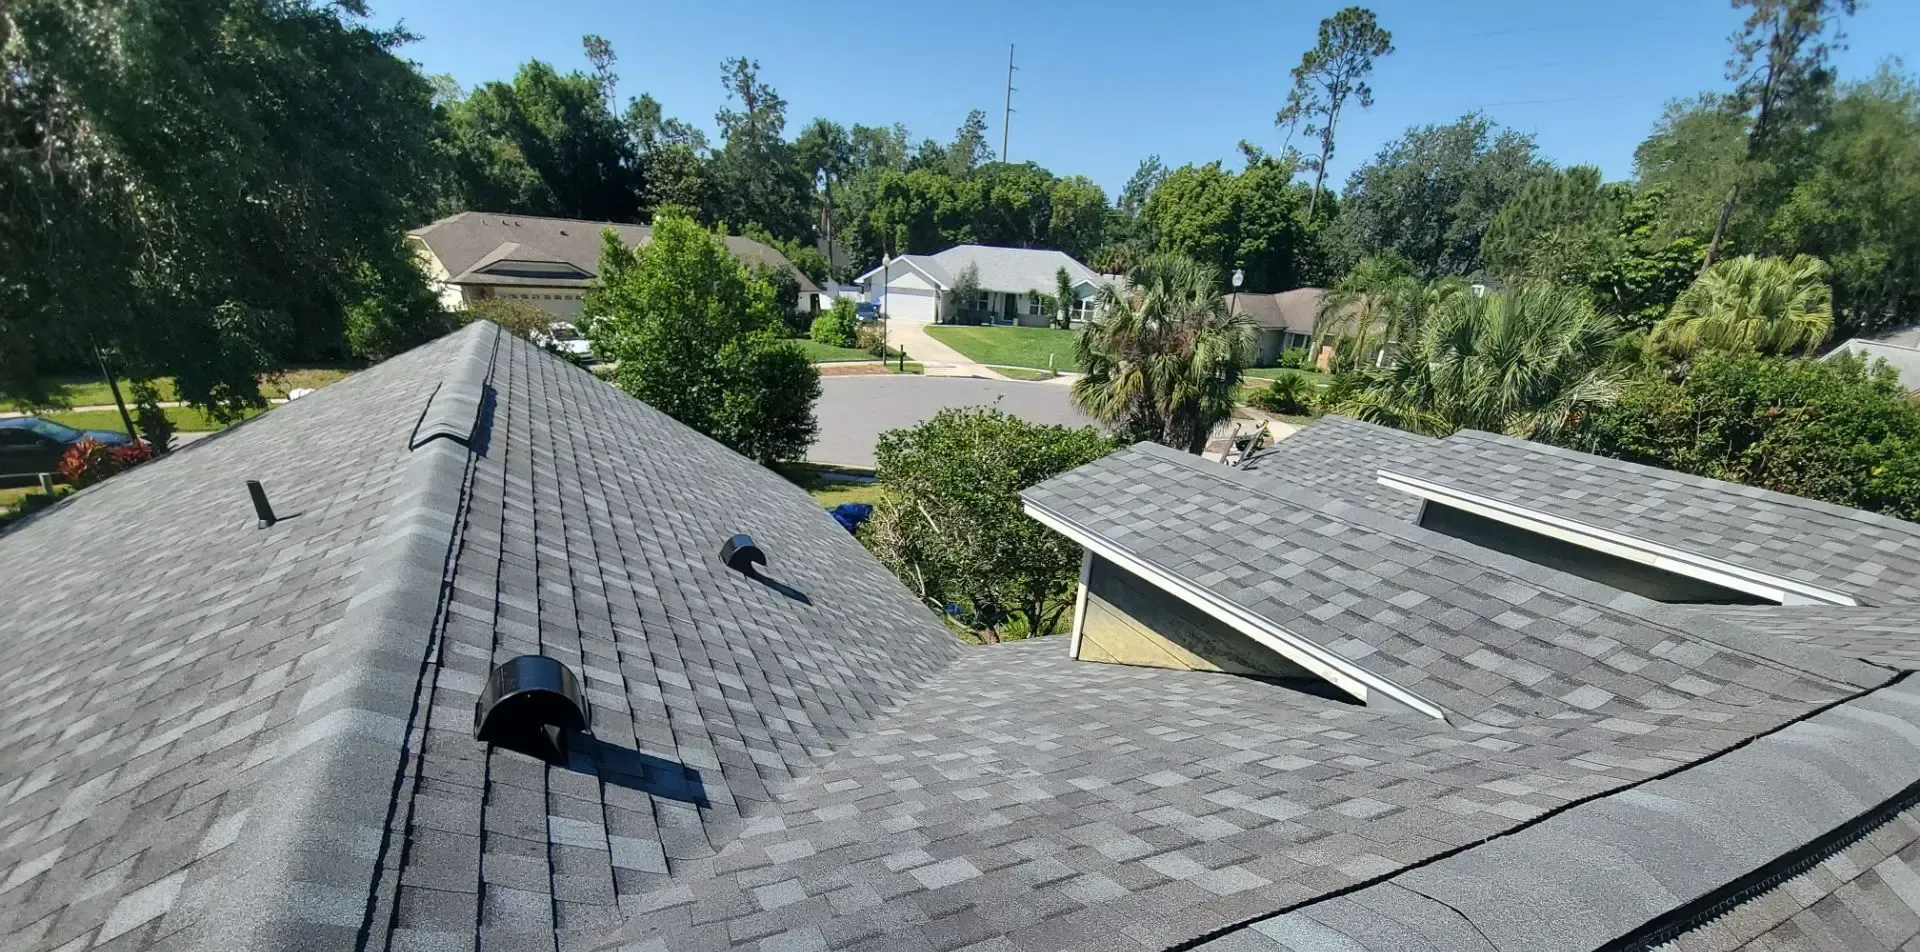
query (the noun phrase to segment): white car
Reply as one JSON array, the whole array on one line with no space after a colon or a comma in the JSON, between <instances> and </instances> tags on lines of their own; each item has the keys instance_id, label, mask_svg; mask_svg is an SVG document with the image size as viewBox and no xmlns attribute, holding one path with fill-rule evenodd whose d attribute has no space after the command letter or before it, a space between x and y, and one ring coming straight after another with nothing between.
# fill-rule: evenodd
<instances>
[{"instance_id":1,"label":"white car","mask_svg":"<svg viewBox=\"0 0 1920 952\"><path fill-rule=\"evenodd\" d=\"M590 341L580 334L572 323L560 321L550 323L548 333L534 333L533 342L567 356L584 360L592 358L592 350Z\"/></svg>"}]
</instances>

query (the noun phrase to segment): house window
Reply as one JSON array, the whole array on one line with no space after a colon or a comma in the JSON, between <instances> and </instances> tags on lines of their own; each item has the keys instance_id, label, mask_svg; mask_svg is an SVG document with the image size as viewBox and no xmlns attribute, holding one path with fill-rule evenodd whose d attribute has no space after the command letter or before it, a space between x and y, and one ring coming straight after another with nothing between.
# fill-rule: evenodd
<instances>
[{"instance_id":1,"label":"house window","mask_svg":"<svg viewBox=\"0 0 1920 952\"><path fill-rule=\"evenodd\" d=\"M971 310L984 312L992 310L991 305L991 292L980 291L971 306Z\"/></svg>"},{"instance_id":2,"label":"house window","mask_svg":"<svg viewBox=\"0 0 1920 952\"><path fill-rule=\"evenodd\" d=\"M1028 316L1044 316L1045 312L1044 304L1041 298L1036 295L1028 295L1027 299L1028 303L1027 312Z\"/></svg>"},{"instance_id":3,"label":"house window","mask_svg":"<svg viewBox=\"0 0 1920 952\"><path fill-rule=\"evenodd\" d=\"M1073 319L1080 322L1090 321L1094 316L1096 311L1095 300L1091 298L1080 298L1075 301L1073 307Z\"/></svg>"}]
</instances>

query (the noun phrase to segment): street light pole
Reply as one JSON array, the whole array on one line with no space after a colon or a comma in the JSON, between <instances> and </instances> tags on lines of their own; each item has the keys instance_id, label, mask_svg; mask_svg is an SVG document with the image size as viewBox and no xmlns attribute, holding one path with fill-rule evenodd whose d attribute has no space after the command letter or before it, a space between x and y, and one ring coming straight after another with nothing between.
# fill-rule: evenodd
<instances>
[{"instance_id":1,"label":"street light pole","mask_svg":"<svg viewBox=\"0 0 1920 952\"><path fill-rule=\"evenodd\" d=\"M881 292L880 318L882 326L882 351L880 355L883 365L886 358L887 350L888 331L890 319L886 304L890 279L890 268L891 258L890 254L883 253L883 274Z\"/></svg>"},{"instance_id":2,"label":"street light pole","mask_svg":"<svg viewBox=\"0 0 1920 952\"><path fill-rule=\"evenodd\" d=\"M1237 296L1244 281L1244 270L1236 268L1231 277L1231 282L1233 289L1233 295L1231 300L1229 317L1234 316L1237 311Z\"/></svg>"}]
</instances>

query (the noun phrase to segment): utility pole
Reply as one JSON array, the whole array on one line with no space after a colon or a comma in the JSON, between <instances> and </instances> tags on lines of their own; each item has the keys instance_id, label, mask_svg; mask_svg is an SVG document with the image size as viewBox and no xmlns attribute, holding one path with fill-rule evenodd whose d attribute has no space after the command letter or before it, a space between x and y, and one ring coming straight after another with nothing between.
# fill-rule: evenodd
<instances>
[{"instance_id":1,"label":"utility pole","mask_svg":"<svg viewBox=\"0 0 1920 952\"><path fill-rule=\"evenodd\" d=\"M1008 155L1008 139L1010 131L1011 97L1016 88L1012 86L1014 67L1014 44L1010 44L1005 103L1003 115L1003 145L1000 156L1002 162L1010 161Z\"/></svg>"}]
</instances>

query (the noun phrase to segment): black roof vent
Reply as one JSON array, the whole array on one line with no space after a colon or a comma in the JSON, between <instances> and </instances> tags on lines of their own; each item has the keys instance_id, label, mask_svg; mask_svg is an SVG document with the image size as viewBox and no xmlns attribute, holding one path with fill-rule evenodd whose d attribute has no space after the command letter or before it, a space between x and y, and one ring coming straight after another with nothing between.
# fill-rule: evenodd
<instances>
[{"instance_id":1,"label":"black roof vent","mask_svg":"<svg viewBox=\"0 0 1920 952\"><path fill-rule=\"evenodd\" d=\"M589 730L588 709L575 674L560 661L541 655L522 655L495 666L477 705L474 736L479 741L525 754L552 763L564 763L567 758L567 734Z\"/></svg>"},{"instance_id":2,"label":"black roof vent","mask_svg":"<svg viewBox=\"0 0 1920 952\"><path fill-rule=\"evenodd\" d=\"M251 499L258 521L258 528L268 528L275 524L278 520L268 500L261 483L256 480L247 480L245 484Z\"/></svg>"},{"instance_id":3,"label":"black roof vent","mask_svg":"<svg viewBox=\"0 0 1920 952\"><path fill-rule=\"evenodd\" d=\"M768 559L748 534L736 534L728 539L723 545L720 555L721 561L730 568L751 576L755 574L754 565L768 565Z\"/></svg>"}]
</instances>

